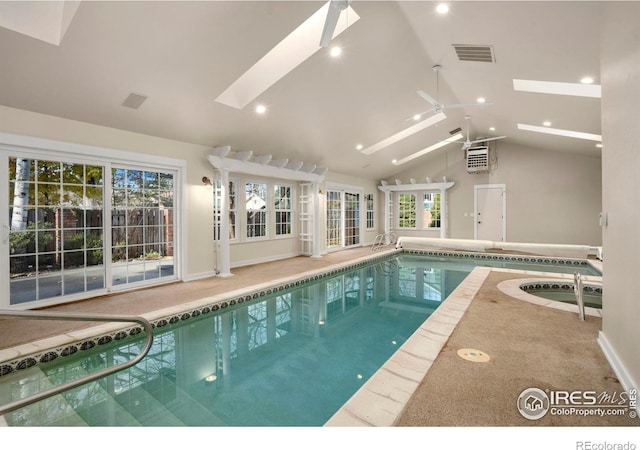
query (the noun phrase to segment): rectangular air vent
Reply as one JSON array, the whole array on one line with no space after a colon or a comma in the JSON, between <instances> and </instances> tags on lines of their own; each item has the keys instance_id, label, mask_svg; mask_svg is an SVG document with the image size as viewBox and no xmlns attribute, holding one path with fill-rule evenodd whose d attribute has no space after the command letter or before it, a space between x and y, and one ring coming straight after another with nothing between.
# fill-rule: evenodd
<instances>
[{"instance_id":1,"label":"rectangular air vent","mask_svg":"<svg viewBox=\"0 0 640 450\"><path fill-rule=\"evenodd\" d=\"M140 94L132 93L123 101L122 106L134 109L138 109L147 99L148 97Z\"/></svg>"},{"instance_id":2,"label":"rectangular air vent","mask_svg":"<svg viewBox=\"0 0 640 450\"><path fill-rule=\"evenodd\" d=\"M480 173L485 173L489 172L489 151L488 147L477 147L473 148L469 148L467 151L467 172L475 174Z\"/></svg>"},{"instance_id":3,"label":"rectangular air vent","mask_svg":"<svg viewBox=\"0 0 640 450\"><path fill-rule=\"evenodd\" d=\"M454 129L450 131L449 130L450 135L454 135L461 132L462 130L463 129L459 127L455 129Z\"/></svg>"},{"instance_id":4,"label":"rectangular air vent","mask_svg":"<svg viewBox=\"0 0 640 450\"><path fill-rule=\"evenodd\" d=\"M488 45L468 45L454 44L453 46L460 61L490 62L495 62L495 57L492 46Z\"/></svg>"}]
</instances>

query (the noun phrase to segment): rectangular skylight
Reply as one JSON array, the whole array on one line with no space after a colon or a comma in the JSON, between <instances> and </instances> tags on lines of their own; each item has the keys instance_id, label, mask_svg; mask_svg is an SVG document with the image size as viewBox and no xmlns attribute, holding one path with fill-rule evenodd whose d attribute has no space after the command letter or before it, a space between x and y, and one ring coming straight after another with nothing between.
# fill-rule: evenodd
<instances>
[{"instance_id":1,"label":"rectangular skylight","mask_svg":"<svg viewBox=\"0 0 640 450\"><path fill-rule=\"evenodd\" d=\"M598 142L602 142L602 136L597 134L593 134L568 130L559 129L540 126L536 126L517 123L518 129L561 136L590 140Z\"/></svg>"},{"instance_id":2,"label":"rectangular skylight","mask_svg":"<svg viewBox=\"0 0 640 450\"><path fill-rule=\"evenodd\" d=\"M328 10L329 2L326 2L323 6L292 32L242 75L221 94L217 97L215 101L238 109L242 109L266 90L315 53L322 48L319 44ZM359 20L359 15L350 7L349 7L342 11L334 33L334 38Z\"/></svg>"},{"instance_id":3,"label":"rectangular skylight","mask_svg":"<svg viewBox=\"0 0 640 450\"><path fill-rule=\"evenodd\" d=\"M432 145L426 148L408 156L402 159L398 160L393 163L395 165L400 165L440 148L444 146L459 140L463 138L463 134L459 133L445 140L438 143Z\"/></svg>"},{"instance_id":4,"label":"rectangular skylight","mask_svg":"<svg viewBox=\"0 0 640 450\"><path fill-rule=\"evenodd\" d=\"M383 140L360 151L364 154L370 155L399 141L420 131L445 119L446 119L446 115L441 112L430 117Z\"/></svg>"},{"instance_id":5,"label":"rectangular skylight","mask_svg":"<svg viewBox=\"0 0 640 450\"><path fill-rule=\"evenodd\" d=\"M513 82L514 90L519 91L563 95L601 98L601 86L599 85L574 83L554 82L514 79Z\"/></svg>"}]
</instances>

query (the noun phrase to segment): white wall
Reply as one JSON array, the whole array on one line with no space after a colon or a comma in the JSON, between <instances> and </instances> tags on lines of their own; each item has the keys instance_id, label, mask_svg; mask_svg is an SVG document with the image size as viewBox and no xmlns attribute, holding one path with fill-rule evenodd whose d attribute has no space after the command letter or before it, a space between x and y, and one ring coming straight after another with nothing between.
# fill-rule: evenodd
<instances>
[{"instance_id":1,"label":"white wall","mask_svg":"<svg viewBox=\"0 0 640 450\"><path fill-rule=\"evenodd\" d=\"M601 158L522 147L498 141L492 144L492 150L497 157L496 164L489 174L469 174L466 170L464 154L459 147L454 147L420 165L416 165L386 180L392 182L394 178L401 178L406 184L410 177L422 181L429 175L434 181L441 181L443 176L456 183L448 192L449 238L474 239L474 186L482 184L506 184L507 240L513 242L555 243L564 244L601 245L602 238L597 215L601 210Z\"/></svg>"},{"instance_id":2,"label":"white wall","mask_svg":"<svg viewBox=\"0 0 640 450\"><path fill-rule=\"evenodd\" d=\"M640 129L640 116L637 111L640 104L640 5L636 2L620 2L604 6L601 53L603 156L603 210L608 214L608 226L603 229L604 264L603 285L603 329L600 341L625 388L640 387L640 287L635 279L640 270L640 152L638 146L638 133Z\"/></svg>"}]
</instances>

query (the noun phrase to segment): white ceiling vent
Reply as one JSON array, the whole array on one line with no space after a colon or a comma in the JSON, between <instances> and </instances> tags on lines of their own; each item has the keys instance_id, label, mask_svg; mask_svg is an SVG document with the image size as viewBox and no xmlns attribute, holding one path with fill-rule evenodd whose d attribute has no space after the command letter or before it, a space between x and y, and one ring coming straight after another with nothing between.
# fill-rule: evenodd
<instances>
[{"instance_id":1,"label":"white ceiling vent","mask_svg":"<svg viewBox=\"0 0 640 450\"><path fill-rule=\"evenodd\" d=\"M148 97L140 94L132 93L123 101L122 106L127 107L133 109L137 109L146 101Z\"/></svg>"},{"instance_id":2,"label":"white ceiling vent","mask_svg":"<svg viewBox=\"0 0 640 450\"><path fill-rule=\"evenodd\" d=\"M468 45L454 44L453 46L460 61L490 62L495 62L495 57L492 46L488 45Z\"/></svg>"},{"instance_id":3,"label":"white ceiling vent","mask_svg":"<svg viewBox=\"0 0 640 450\"><path fill-rule=\"evenodd\" d=\"M467 172L473 174L485 173L489 172L489 151L488 147L475 147L467 149Z\"/></svg>"}]
</instances>

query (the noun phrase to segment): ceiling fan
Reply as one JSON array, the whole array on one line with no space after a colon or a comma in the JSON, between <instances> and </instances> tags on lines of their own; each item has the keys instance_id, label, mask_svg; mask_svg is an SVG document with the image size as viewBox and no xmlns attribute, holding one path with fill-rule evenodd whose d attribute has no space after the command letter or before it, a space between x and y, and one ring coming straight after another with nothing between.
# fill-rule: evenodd
<instances>
[{"instance_id":1,"label":"ceiling fan","mask_svg":"<svg viewBox=\"0 0 640 450\"><path fill-rule=\"evenodd\" d=\"M320 47L328 47L332 39L341 12L349 6L352 0L330 0L327 14L320 42Z\"/></svg>"},{"instance_id":2,"label":"ceiling fan","mask_svg":"<svg viewBox=\"0 0 640 450\"><path fill-rule=\"evenodd\" d=\"M478 103L458 104L454 104L444 105L439 102L439 73L442 69L442 65L434 65L433 69L436 73L437 95L435 99L423 91L418 89L417 94L433 106L433 108L429 110L423 112L415 116L420 116L425 113L433 111L437 114L442 112L447 109L455 109L471 107L484 106L492 105L492 103Z\"/></svg>"},{"instance_id":3,"label":"ceiling fan","mask_svg":"<svg viewBox=\"0 0 640 450\"><path fill-rule=\"evenodd\" d=\"M506 136L501 136L484 138L478 139L471 141L469 138L469 121L471 116L465 114L465 119L467 123L466 128L466 141L462 145L462 150L465 151L470 148L471 148L473 144L482 143L495 140L506 138Z\"/></svg>"}]
</instances>

